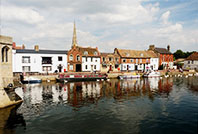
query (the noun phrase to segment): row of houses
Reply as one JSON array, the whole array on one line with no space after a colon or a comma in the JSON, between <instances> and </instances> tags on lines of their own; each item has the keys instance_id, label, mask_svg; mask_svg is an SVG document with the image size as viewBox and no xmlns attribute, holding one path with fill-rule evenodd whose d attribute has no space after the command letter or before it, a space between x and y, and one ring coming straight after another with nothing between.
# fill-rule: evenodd
<instances>
[{"instance_id":1,"label":"row of houses","mask_svg":"<svg viewBox=\"0 0 198 134\"><path fill-rule=\"evenodd\" d=\"M172 69L173 67L173 55L170 51L170 47L168 44L167 48L157 48L153 45L149 46L148 50L135 50L123 49L115 48L112 53L104 53L99 51L97 47L93 48L94 47L83 47L78 45L77 41L76 28L74 23L73 37L71 49L67 51L59 50L40 50L38 45L35 45L34 49L26 49L24 45L20 47L13 43L13 72L18 73L26 72L33 73L43 73L66 72L95 72L93 71L100 72L105 72L136 71L158 70L159 67L162 66L167 69L169 68Z\"/></svg>"}]
</instances>

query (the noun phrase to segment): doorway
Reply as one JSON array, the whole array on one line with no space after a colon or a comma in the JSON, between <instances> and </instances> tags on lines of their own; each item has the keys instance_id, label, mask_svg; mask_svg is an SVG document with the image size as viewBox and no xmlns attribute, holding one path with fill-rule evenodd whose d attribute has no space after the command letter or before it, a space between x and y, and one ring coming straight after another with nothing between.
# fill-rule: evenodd
<instances>
[{"instance_id":1,"label":"doorway","mask_svg":"<svg viewBox=\"0 0 198 134\"><path fill-rule=\"evenodd\" d=\"M138 70L138 65L135 65L135 70Z\"/></svg>"},{"instance_id":2,"label":"doorway","mask_svg":"<svg viewBox=\"0 0 198 134\"><path fill-rule=\"evenodd\" d=\"M109 71L112 71L112 65L109 66Z\"/></svg>"},{"instance_id":3,"label":"doorway","mask_svg":"<svg viewBox=\"0 0 198 134\"><path fill-rule=\"evenodd\" d=\"M81 64L76 64L76 72L81 72Z\"/></svg>"}]
</instances>

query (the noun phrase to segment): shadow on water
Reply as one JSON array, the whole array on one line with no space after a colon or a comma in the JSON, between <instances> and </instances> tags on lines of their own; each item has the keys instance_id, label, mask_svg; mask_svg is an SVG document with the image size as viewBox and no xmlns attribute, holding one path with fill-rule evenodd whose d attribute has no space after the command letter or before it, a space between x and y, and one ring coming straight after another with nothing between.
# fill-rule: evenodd
<instances>
[{"instance_id":1,"label":"shadow on water","mask_svg":"<svg viewBox=\"0 0 198 134\"><path fill-rule=\"evenodd\" d=\"M11 134L15 132L15 128L19 126L22 126L25 130L26 128L26 123L22 114L17 113L17 109L18 109L20 105L16 105L18 106L13 106L2 109L0 109L0 134Z\"/></svg>"}]
</instances>

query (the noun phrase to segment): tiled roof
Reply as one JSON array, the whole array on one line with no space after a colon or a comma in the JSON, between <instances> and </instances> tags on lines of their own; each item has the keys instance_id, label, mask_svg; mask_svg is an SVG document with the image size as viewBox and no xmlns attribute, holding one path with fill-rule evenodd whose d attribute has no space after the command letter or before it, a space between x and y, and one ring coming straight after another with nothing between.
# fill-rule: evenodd
<instances>
[{"instance_id":1,"label":"tiled roof","mask_svg":"<svg viewBox=\"0 0 198 134\"><path fill-rule=\"evenodd\" d=\"M164 48L155 48L155 51L162 54L173 54L171 52Z\"/></svg>"},{"instance_id":2,"label":"tiled roof","mask_svg":"<svg viewBox=\"0 0 198 134\"><path fill-rule=\"evenodd\" d=\"M187 58L186 60L198 60L198 52L195 52L188 57Z\"/></svg>"},{"instance_id":3,"label":"tiled roof","mask_svg":"<svg viewBox=\"0 0 198 134\"><path fill-rule=\"evenodd\" d=\"M101 56L114 55L114 53L107 53L101 52L101 54L100 52Z\"/></svg>"},{"instance_id":4,"label":"tiled roof","mask_svg":"<svg viewBox=\"0 0 198 134\"><path fill-rule=\"evenodd\" d=\"M140 50L131 50L121 49L117 49L119 54L120 54L121 57L130 58L142 58L140 57L145 58L150 58L151 56L150 52L149 54L148 51Z\"/></svg>"},{"instance_id":5,"label":"tiled roof","mask_svg":"<svg viewBox=\"0 0 198 134\"><path fill-rule=\"evenodd\" d=\"M82 56L95 56L96 57L100 56L100 54L97 48L85 47L81 47L77 46L78 51L82 53Z\"/></svg>"},{"instance_id":6,"label":"tiled roof","mask_svg":"<svg viewBox=\"0 0 198 134\"><path fill-rule=\"evenodd\" d=\"M25 53L38 54L67 54L68 51L58 50L42 50L36 51L33 49L18 49L17 48L16 53Z\"/></svg>"},{"instance_id":7,"label":"tiled roof","mask_svg":"<svg viewBox=\"0 0 198 134\"><path fill-rule=\"evenodd\" d=\"M152 58L158 58L157 54L152 51L146 51L148 55Z\"/></svg>"}]
</instances>

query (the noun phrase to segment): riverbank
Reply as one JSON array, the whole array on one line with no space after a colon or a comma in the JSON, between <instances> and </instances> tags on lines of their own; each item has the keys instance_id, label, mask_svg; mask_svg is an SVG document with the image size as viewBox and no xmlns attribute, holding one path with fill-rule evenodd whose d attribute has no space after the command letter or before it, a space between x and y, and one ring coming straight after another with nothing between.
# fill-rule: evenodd
<instances>
[{"instance_id":1,"label":"riverbank","mask_svg":"<svg viewBox=\"0 0 198 134\"><path fill-rule=\"evenodd\" d=\"M189 71L179 72L179 70L158 70L159 73L160 71L161 77L171 76L180 75L194 75L198 72L193 71ZM25 76L25 78L31 76L42 80L42 82L55 82L58 77L59 74L42 74L38 75L29 75ZM119 77L117 76L124 75L132 75L135 73L133 72L109 72L111 73L107 73L107 78L110 79L114 79ZM19 76L14 76L14 84L17 85L21 85ZM78 74L80 75L91 74L87 72L76 72L72 73L65 73L69 75L70 74ZM136 71L137 74L140 74L141 77L143 74L144 73Z\"/></svg>"}]
</instances>

